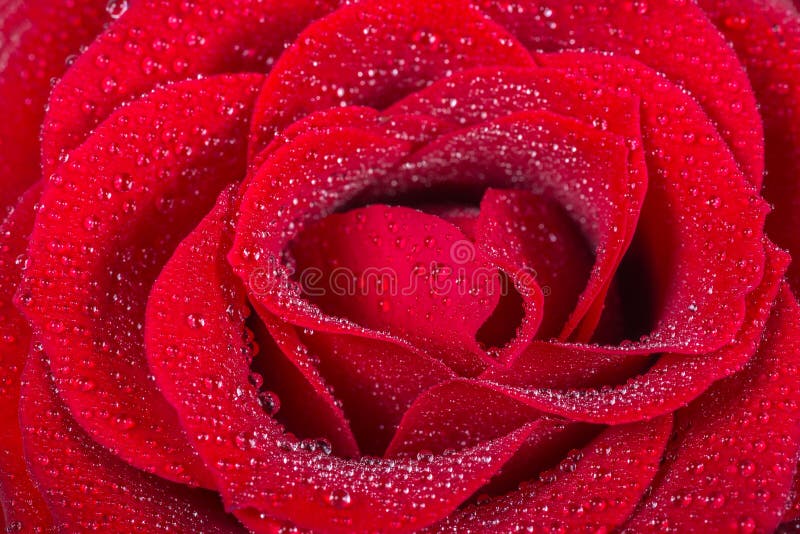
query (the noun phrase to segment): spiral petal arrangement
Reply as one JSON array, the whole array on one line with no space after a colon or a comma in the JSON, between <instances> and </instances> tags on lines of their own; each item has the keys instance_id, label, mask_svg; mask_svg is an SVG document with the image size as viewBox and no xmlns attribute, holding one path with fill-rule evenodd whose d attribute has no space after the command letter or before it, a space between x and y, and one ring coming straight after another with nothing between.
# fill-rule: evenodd
<instances>
[{"instance_id":1,"label":"spiral petal arrangement","mask_svg":"<svg viewBox=\"0 0 800 534\"><path fill-rule=\"evenodd\" d=\"M0 6L0 97L10 118L0 126L1 205L7 207L0 230L1 498L8 532L700 532L768 532L800 526L797 465L800 458L800 261L800 105L800 14L791 2L756 0L599 0L595 2L315 0L28 0Z\"/></svg>"}]
</instances>

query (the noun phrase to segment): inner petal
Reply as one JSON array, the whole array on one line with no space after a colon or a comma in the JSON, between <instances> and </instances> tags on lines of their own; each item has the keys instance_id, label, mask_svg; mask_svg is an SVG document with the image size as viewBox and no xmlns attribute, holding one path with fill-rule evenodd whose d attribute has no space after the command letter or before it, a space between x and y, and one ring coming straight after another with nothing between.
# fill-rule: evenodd
<instances>
[{"instance_id":1,"label":"inner petal","mask_svg":"<svg viewBox=\"0 0 800 534\"><path fill-rule=\"evenodd\" d=\"M590 276L594 259L591 247L576 224L559 204L544 196L521 190L505 190L489 189L484 197L476 227L476 242L483 252L506 265L512 278L532 277L542 289L544 296L544 316L537 337L546 338L557 336L573 309Z\"/></svg>"},{"instance_id":2,"label":"inner petal","mask_svg":"<svg viewBox=\"0 0 800 534\"><path fill-rule=\"evenodd\" d=\"M310 301L330 316L341 317L373 330L384 331L405 339L440 358L459 373L473 374L480 359L475 355L482 354L475 335L496 307L500 297L499 271L477 255L475 245L456 226L439 217L410 208L373 205L328 216L306 227L290 246L289 253L295 261L295 277Z\"/></svg>"}]
</instances>

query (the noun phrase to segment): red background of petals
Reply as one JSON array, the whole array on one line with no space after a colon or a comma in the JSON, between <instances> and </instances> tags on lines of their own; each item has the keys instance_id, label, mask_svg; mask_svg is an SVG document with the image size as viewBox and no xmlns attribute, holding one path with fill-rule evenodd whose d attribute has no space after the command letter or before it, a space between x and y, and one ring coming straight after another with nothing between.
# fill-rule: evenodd
<instances>
[{"instance_id":1,"label":"red background of petals","mask_svg":"<svg viewBox=\"0 0 800 534\"><path fill-rule=\"evenodd\" d=\"M418 2L298 0L13 0L0 3L0 206L0 494L6 531L233 532L519 531L766 532L799 528L800 344L800 168L800 16L796 2L760 0L604 0L596 2ZM363 280L376 265L403 279L442 284L452 290L384 293ZM340 268L354 275L360 292L341 296L325 285ZM320 273L324 291L312 297L298 271Z\"/></svg>"}]
</instances>

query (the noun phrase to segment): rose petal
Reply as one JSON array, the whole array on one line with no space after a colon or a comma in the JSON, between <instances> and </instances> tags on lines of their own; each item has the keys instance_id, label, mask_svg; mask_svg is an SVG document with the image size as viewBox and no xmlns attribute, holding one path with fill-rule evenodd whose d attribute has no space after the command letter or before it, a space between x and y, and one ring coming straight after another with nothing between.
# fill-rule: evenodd
<instances>
[{"instance_id":1,"label":"rose petal","mask_svg":"<svg viewBox=\"0 0 800 534\"><path fill-rule=\"evenodd\" d=\"M575 52L539 56L538 60L547 66L564 68L589 77L626 93L632 91L642 97L642 129L649 174L648 191L639 221L633 249L644 258L642 262L655 293L651 298L656 315L654 329L642 342L656 351L700 354L718 349L730 341L740 327L745 311L745 295L754 289L762 276L764 257L761 230L767 207L738 169L726 146L701 108L684 92L657 73L630 59Z\"/></svg>"},{"instance_id":2,"label":"rose petal","mask_svg":"<svg viewBox=\"0 0 800 534\"><path fill-rule=\"evenodd\" d=\"M22 275L28 236L36 213L35 206L41 192L40 186L33 186L18 201L9 215L0 226L0 362L0 385L0 442L2 449L0 456L0 500L3 506L7 528L12 532L24 528L32 531L52 529L52 518L42 497L30 478L22 451L22 437L19 424L20 379L30 347L30 329L22 316L14 307L12 301L14 293Z\"/></svg>"},{"instance_id":3,"label":"rose petal","mask_svg":"<svg viewBox=\"0 0 800 534\"><path fill-rule=\"evenodd\" d=\"M657 472L662 455L672 428L672 416L666 416L654 420L609 428L578 453L570 456L550 474L542 474L539 481L531 483L505 496L492 499L485 504L469 505L435 527L437 532L491 531L510 532L527 528L569 532L588 531L607 531L622 525L632 512Z\"/></svg>"},{"instance_id":4,"label":"rose petal","mask_svg":"<svg viewBox=\"0 0 800 534\"><path fill-rule=\"evenodd\" d=\"M171 483L130 467L98 445L71 420L67 411L60 403L43 353L33 351L24 370L20 420L23 431L25 453L31 473L45 498L59 531L118 531L147 533L162 530L229 533L242 531L234 519L224 513L217 496L212 493Z\"/></svg>"},{"instance_id":5,"label":"rose petal","mask_svg":"<svg viewBox=\"0 0 800 534\"><path fill-rule=\"evenodd\" d=\"M479 493L495 495L516 489L519 483L533 478L543 470L553 466L563 458L564 452L583 445L596 431L596 427L541 416L539 411L505 395L465 381L452 381L430 389L417 398L405 415L386 453L387 457L406 455L424 456L450 450L461 450L502 436L531 422L532 430L525 443Z\"/></svg>"},{"instance_id":6,"label":"rose petal","mask_svg":"<svg viewBox=\"0 0 800 534\"><path fill-rule=\"evenodd\" d=\"M700 395L714 382L735 373L745 365L755 351L788 261L786 255L771 246L766 276L760 288L748 297L747 318L735 341L719 350L702 356L689 356L678 354L667 354L660 357L652 368L618 386L586 389L575 388L574 384L597 381L595 375L624 376L636 362L636 351L632 351L630 360L626 359L625 346L613 352L602 347L534 344L508 370L490 369L481 378L504 384L513 384L513 388L503 388L498 385L488 386L502 389L514 397L537 409L581 421L614 424L637 421L669 413L687 404ZM550 380L559 383L565 389L556 389L542 385ZM563 363L577 358L578 365L564 369ZM621 370L615 367L614 357L622 359Z\"/></svg>"},{"instance_id":7,"label":"rose petal","mask_svg":"<svg viewBox=\"0 0 800 534\"><path fill-rule=\"evenodd\" d=\"M407 340L419 349L436 357L461 374L475 374L481 370L482 353L475 336L497 305L500 295L499 273L494 267L476 255L476 248L456 227L437 217L410 208L373 205L326 217L307 226L290 246L290 253L296 261L297 277L311 301L327 314L349 320L372 330L389 332L393 336Z\"/></svg>"},{"instance_id":8,"label":"rose petal","mask_svg":"<svg viewBox=\"0 0 800 534\"><path fill-rule=\"evenodd\" d=\"M277 62L265 85L254 116L254 128L251 140L251 156L256 156L280 130L305 115L326 108L358 104L380 108L407 94L457 70L484 65L534 66L529 54L507 33L467 3L460 0L443 5L419 0L389 3L369 0L344 7L308 27Z\"/></svg>"},{"instance_id":9,"label":"rose petal","mask_svg":"<svg viewBox=\"0 0 800 534\"><path fill-rule=\"evenodd\" d=\"M390 342L347 335L339 335L326 332L310 332L303 337L307 346L319 359L320 371L332 388L337 398L341 400L364 453L378 456L383 454L401 419L412 403L422 392L437 384L455 377L455 373L439 361L421 351L413 351Z\"/></svg>"},{"instance_id":10,"label":"rose petal","mask_svg":"<svg viewBox=\"0 0 800 534\"><path fill-rule=\"evenodd\" d=\"M135 466L174 480L207 486L214 484L182 433L174 413L149 379L143 351L144 308L151 283L175 246L192 227L224 185L244 175L244 137L255 90L263 79L256 75L236 75L188 81L165 88L113 113L59 170L64 185L50 185L44 192L29 250L29 264L17 299L21 308L41 334L60 395L79 424L96 440Z\"/></svg>"},{"instance_id":11,"label":"rose petal","mask_svg":"<svg viewBox=\"0 0 800 534\"><path fill-rule=\"evenodd\" d=\"M201 2L187 2L183 0L138 0L126 3L129 7L75 62L53 89L42 134L43 164L45 177L55 171L59 156L68 152L83 142L94 128L122 103L148 91L159 84L204 75L253 71L262 72L280 55L288 42L313 20L329 12L337 2L325 0L298 0L291 3L255 0L205 0Z\"/></svg>"},{"instance_id":12,"label":"rose petal","mask_svg":"<svg viewBox=\"0 0 800 534\"><path fill-rule=\"evenodd\" d=\"M420 528L446 516L495 473L527 437L527 427L496 440L452 456L441 456L428 460L347 460L305 450L260 408L256 388L248 382L250 357L243 341L245 296L237 275L225 269L224 257L195 256L195 242L191 239L181 244L164 272L190 265L200 277L173 277L172 291L186 306L204 310L202 326L195 327L171 313L164 317L162 327L173 332L176 345L168 367L156 372L159 386L178 412L184 427L208 466L216 472L227 507L248 518L250 525L260 514L304 528L332 531L375 530L391 524L393 530L404 531ZM205 219L200 228L214 229L214 216ZM209 429L219 429L214 439L209 439ZM216 233L226 231L217 223ZM202 240L204 232L194 236Z\"/></svg>"},{"instance_id":13,"label":"rose petal","mask_svg":"<svg viewBox=\"0 0 800 534\"><path fill-rule=\"evenodd\" d=\"M406 412L386 452L387 457L420 453L440 454L448 449L457 450L467 448L504 435L541 418L541 412L510 397L497 393L468 381L460 380L448 382L432 388L421 395Z\"/></svg>"},{"instance_id":14,"label":"rose petal","mask_svg":"<svg viewBox=\"0 0 800 534\"><path fill-rule=\"evenodd\" d=\"M526 191L505 191L489 189L481 202L480 215L476 224L477 245L500 265L507 264L512 276L527 274L535 279L537 285L547 288L543 318L543 322L536 335L541 338L556 337L566 322L589 278L594 260L587 242L576 225L563 209L551 200Z\"/></svg>"},{"instance_id":15,"label":"rose petal","mask_svg":"<svg viewBox=\"0 0 800 534\"><path fill-rule=\"evenodd\" d=\"M748 0L701 0L698 4L707 12L719 29L732 44L746 68L758 100L764 122L767 172L764 194L776 207L767 219L767 231L771 238L790 251L795 259L789 271L789 278L796 293L800 293L800 263L796 258L800 257L800 235L795 229L800 227L800 181L797 177L800 173L800 44L800 16L792 6L774 2L764 2Z\"/></svg>"},{"instance_id":16,"label":"rose petal","mask_svg":"<svg viewBox=\"0 0 800 534\"><path fill-rule=\"evenodd\" d=\"M710 531L737 530L770 532L777 527L792 498L793 479L798 459L800 436L797 393L800 388L797 370L800 360L800 308L788 287L784 283L756 356L743 371L715 385L699 399L676 415L677 439L669 446L666 463L650 494L626 528L635 532L655 528L664 531L680 532L695 526L700 519Z\"/></svg>"},{"instance_id":17,"label":"rose petal","mask_svg":"<svg viewBox=\"0 0 800 534\"><path fill-rule=\"evenodd\" d=\"M418 114L403 114L397 113L390 116L384 116L373 108L361 106L347 106L326 109L314 112L299 119L288 126L272 139L256 158L262 161L281 147L288 144L297 137L315 130L327 131L345 126L373 132L377 134L409 142L420 147L453 127L446 121Z\"/></svg>"},{"instance_id":18,"label":"rose petal","mask_svg":"<svg viewBox=\"0 0 800 534\"><path fill-rule=\"evenodd\" d=\"M108 19L104 3L92 0L32 0L24 2L5 2L0 11L0 44L2 48L2 59L0 71L0 100L3 104L4 117L0 124L0 175L3 185L0 195L0 212L5 216L5 207L10 207L23 192L41 178L39 136L47 99L51 89L51 80L60 76L66 68L66 59L94 38Z\"/></svg>"},{"instance_id":19,"label":"rose petal","mask_svg":"<svg viewBox=\"0 0 800 534\"><path fill-rule=\"evenodd\" d=\"M276 151L248 181L240 202L236 236L229 257L230 263L248 289L251 298L277 317L298 327L338 334L348 334L390 342L414 351L407 342L383 332L370 330L346 320L324 314L305 297L301 285L290 278L292 269L285 258L290 242L309 224L353 203L360 197L379 198L394 189L394 181L389 172L411 148L408 142L353 128L339 128L335 130L309 131Z\"/></svg>"},{"instance_id":20,"label":"rose petal","mask_svg":"<svg viewBox=\"0 0 800 534\"><path fill-rule=\"evenodd\" d=\"M629 212L627 221L624 226L625 238L616 252L619 261L630 244L647 187L647 177L641 139L638 99L606 88L584 77L552 69L479 68L463 72L438 82L402 100L387 110L386 114L421 112L440 118L446 118L462 125L472 125L523 110L547 110L562 115L573 117L602 131L607 130L625 138L629 151L629 181L625 204ZM584 321L578 333L579 340L588 340L597 325L611 281L610 278L603 281L601 292L589 287L564 327L561 338L566 338ZM536 257L528 258L528 262L536 261Z\"/></svg>"},{"instance_id":21,"label":"rose petal","mask_svg":"<svg viewBox=\"0 0 800 534\"><path fill-rule=\"evenodd\" d=\"M656 70L665 73L672 80L691 92L714 122L752 184L760 185L764 168L763 153L763 131L757 105L747 75L729 45L709 21L701 9L692 2L667 2L616 0L588 3L569 3L559 6L539 0L518 0L510 4L485 0L479 4L491 17L510 31L532 50L558 51L567 48L615 52L618 57L633 57ZM713 71L713 76L703 75Z\"/></svg>"},{"instance_id":22,"label":"rose petal","mask_svg":"<svg viewBox=\"0 0 800 534\"><path fill-rule=\"evenodd\" d=\"M276 393L282 407L278 414L281 422L285 424L290 423L292 432L299 437L308 439L323 438L330 440L333 452L339 456L350 457L359 456L359 447L348 420L338 400L334 396L329 385L319 372L316 362L293 327L281 321L262 309L257 308L260 319L264 321L263 332L256 331L255 338L261 348L254 358L254 366L263 378L265 389L260 393L263 399L264 392ZM169 274L176 273L183 277L189 269L188 265L164 272L151 293L148 309L148 317L155 317L159 313L153 306L160 306L160 313L175 313L166 297L172 293ZM154 319L148 331L147 354L164 352L153 346L153 337L163 337L156 343L163 348L164 342L172 337L172 333L157 327L160 320ZM195 246L207 246L214 242L194 233L189 237L199 242L201 237L206 239ZM223 244L208 253L218 255Z\"/></svg>"},{"instance_id":23,"label":"rose petal","mask_svg":"<svg viewBox=\"0 0 800 534\"><path fill-rule=\"evenodd\" d=\"M598 252L591 278L582 296L584 306L572 316L584 315L594 300L602 297L609 284L627 240L625 228L629 217L628 205L629 153L623 139L614 134L597 130L578 121L543 111L520 111L508 116L445 135L415 153L404 162L396 179L399 186L421 190L449 187L446 191L482 191L488 188L520 188L552 199L563 207L580 228L582 233Z\"/></svg>"}]
</instances>

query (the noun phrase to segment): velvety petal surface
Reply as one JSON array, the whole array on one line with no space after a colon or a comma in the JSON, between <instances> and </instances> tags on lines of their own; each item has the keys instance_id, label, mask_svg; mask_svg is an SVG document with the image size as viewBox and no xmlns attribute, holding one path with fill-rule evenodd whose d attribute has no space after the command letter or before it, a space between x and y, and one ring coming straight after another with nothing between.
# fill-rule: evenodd
<instances>
[{"instance_id":1,"label":"velvety petal surface","mask_svg":"<svg viewBox=\"0 0 800 534\"><path fill-rule=\"evenodd\" d=\"M189 232L225 185L244 176L244 136L247 130L249 114L261 76L240 75L185 82L155 91L147 97L115 112L58 170L59 180L45 188L29 249L27 267L17 303L39 331L59 391L73 417L94 439L136 466L174 480L212 487L209 474L187 443L173 412L149 378L143 348L144 308L151 285L175 245Z\"/></svg>"},{"instance_id":2,"label":"velvety petal surface","mask_svg":"<svg viewBox=\"0 0 800 534\"><path fill-rule=\"evenodd\" d=\"M168 482L129 466L95 443L71 418L60 402L47 367L46 358L39 348L29 357L23 377L21 418L25 451L30 471L43 495L53 516L55 527L65 531L119 531L148 533L157 530L171 530L185 532L229 533L242 531L235 519L224 512L218 497L213 493Z\"/></svg>"}]
</instances>

